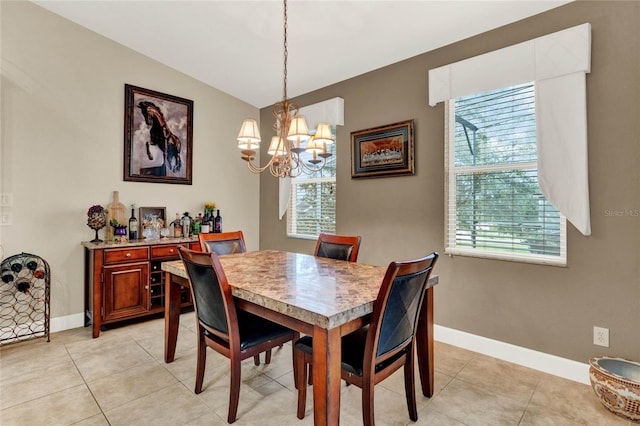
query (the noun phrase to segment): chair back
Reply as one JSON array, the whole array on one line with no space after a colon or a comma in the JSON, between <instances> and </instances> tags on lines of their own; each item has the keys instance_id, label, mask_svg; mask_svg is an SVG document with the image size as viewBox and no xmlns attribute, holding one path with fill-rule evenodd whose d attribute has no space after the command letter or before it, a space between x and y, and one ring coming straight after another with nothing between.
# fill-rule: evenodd
<instances>
[{"instance_id":1,"label":"chair back","mask_svg":"<svg viewBox=\"0 0 640 426\"><path fill-rule=\"evenodd\" d=\"M238 253L246 253L246 247L242 231L233 231L231 232L199 234L200 249L204 252L214 252L218 255L222 255Z\"/></svg>"},{"instance_id":2,"label":"chair back","mask_svg":"<svg viewBox=\"0 0 640 426\"><path fill-rule=\"evenodd\" d=\"M238 323L230 287L216 253L207 253L191 250L179 245L178 250L188 275L195 312L199 322L209 331L226 339L231 332L229 324Z\"/></svg>"},{"instance_id":3,"label":"chair back","mask_svg":"<svg viewBox=\"0 0 640 426\"><path fill-rule=\"evenodd\" d=\"M367 340L365 354L372 354L371 367L401 352L412 344L417 328L417 322L430 276L439 254L435 252L425 257L414 260L402 262L393 262L389 265L374 306L374 310ZM366 351L371 348L370 352ZM375 347L375 351L371 350Z\"/></svg>"},{"instance_id":4,"label":"chair back","mask_svg":"<svg viewBox=\"0 0 640 426\"><path fill-rule=\"evenodd\" d=\"M361 240L361 236L344 236L322 233L321 233L318 238L314 254L315 256L348 261L356 263L359 251L359 247Z\"/></svg>"}]
</instances>

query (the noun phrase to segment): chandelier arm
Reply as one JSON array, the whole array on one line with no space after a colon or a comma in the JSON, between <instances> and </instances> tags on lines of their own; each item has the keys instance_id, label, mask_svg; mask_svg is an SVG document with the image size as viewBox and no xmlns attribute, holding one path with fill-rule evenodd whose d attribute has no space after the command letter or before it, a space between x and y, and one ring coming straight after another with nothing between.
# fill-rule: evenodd
<instances>
[{"instance_id":1,"label":"chandelier arm","mask_svg":"<svg viewBox=\"0 0 640 426\"><path fill-rule=\"evenodd\" d=\"M276 156L272 156L268 162L268 163L261 167L254 164L252 160L247 160L248 167L251 172L256 173L261 173L271 166Z\"/></svg>"}]
</instances>

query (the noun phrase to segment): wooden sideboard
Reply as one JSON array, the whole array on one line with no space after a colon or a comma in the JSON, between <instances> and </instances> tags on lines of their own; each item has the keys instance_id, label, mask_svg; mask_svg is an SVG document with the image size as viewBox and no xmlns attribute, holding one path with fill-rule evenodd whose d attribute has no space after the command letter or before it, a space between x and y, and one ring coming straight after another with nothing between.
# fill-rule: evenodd
<instances>
[{"instance_id":1,"label":"wooden sideboard","mask_svg":"<svg viewBox=\"0 0 640 426\"><path fill-rule=\"evenodd\" d=\"M93 325L93 338L99 337L102 325L164 312L165 291L164 275L160 267L163 261L175 260L179 258L177 247L182 245L195 249L200 249L197 237L191 238L169 238L152 241L139 240L125 243L100 243L82 242L85 252L85 326ZM182 306L191 306L189 289L184 287L181 297Z\"/></svg>"}]
</instances>

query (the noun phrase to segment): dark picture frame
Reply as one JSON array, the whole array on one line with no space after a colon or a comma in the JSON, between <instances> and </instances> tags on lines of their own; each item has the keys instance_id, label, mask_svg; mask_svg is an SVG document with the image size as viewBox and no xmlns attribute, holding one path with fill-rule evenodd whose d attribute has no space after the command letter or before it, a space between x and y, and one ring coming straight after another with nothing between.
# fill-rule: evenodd
<instances>
[{"instance_id":1,"label":"dark picture frame","mask_svg":"<svg viewBox=\"0 0 640 426\"><path fill-rule=\"evenodd\" d=\"M378 127L351 132L351 144L352 178L362 178L410 175L415 174L414 153L414 120L408 120Z\"/></svg>"},{"instance_id":2,"label":"dark picture frame","mask_svg":"<svg viewBox=\"0 0 640 426\"><path fill-rule=\"evenodd\" d=\"M130 181L192 185L193 116L193 101L164 93L125 84L124 139L124 181Z\"/></svg>"},{"instance_id":3,"label":"dark picture frame","mask_svg":"<svg viewBox=\"0 0 640 426\"><path fill-rule=\"evenodd\" d=\"M162 226L167 228L166 207L139 207L139 218L140 228L143 229L148 226L152 219L152 216L162 220Z\"/></svg>"}]
</instances>

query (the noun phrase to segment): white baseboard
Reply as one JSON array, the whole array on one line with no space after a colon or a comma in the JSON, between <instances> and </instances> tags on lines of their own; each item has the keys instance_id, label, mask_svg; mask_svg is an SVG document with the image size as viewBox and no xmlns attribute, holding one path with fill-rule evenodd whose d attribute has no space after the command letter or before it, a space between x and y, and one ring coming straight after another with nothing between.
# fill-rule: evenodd
<instances>
[{"instance_id":1,"label":"white baseboard","mask_svg":"<svg viewBox=\"0 0 640 426\"><path fill-rule=\"evenodd\" d=\"M434 324L434 339L438 341L510 362L584 384L590 384L588 371L590 365L571 360L483 337Z\"/></svg>"},{"instance_id":2,"label":"white baseboard","mask_svg":"<svg viewBox=\"0 0 640 426\"><path fill-rule=\"evenodd\" d=\"M50 318L50 332L52 333L74 328L83 327L84 325L84 313L75 314L62 317Z\"/></svg>"}]
</instances>

